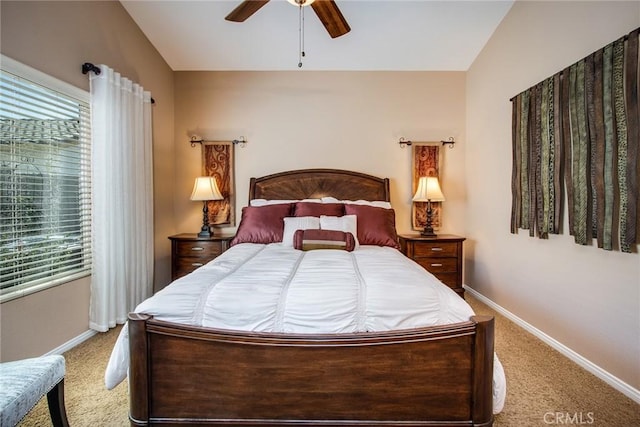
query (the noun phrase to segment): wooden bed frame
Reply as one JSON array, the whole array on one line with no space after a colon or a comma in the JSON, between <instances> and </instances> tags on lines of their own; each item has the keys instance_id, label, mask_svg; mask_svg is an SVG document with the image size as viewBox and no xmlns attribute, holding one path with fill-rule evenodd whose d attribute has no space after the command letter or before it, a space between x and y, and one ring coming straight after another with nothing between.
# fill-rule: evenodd
<instances>
[{"instance_id":1,"label":"wooden bed frame","mask_svg":"<svg viewBox=\"0 0 640 427\"><path fill-rule=\"evenodd\" d=\"M372 333L312 335L244 332L197 327L154 320L151 315L131 313L129 318L130 364L129 376L130 398L130 418L132 426L168 425L301 426L363 426L368 425L435 426L489 426L493 424L492 391L494 336L493 317L476 316L463 323L414 329ZM360 173L328 169L313 169L287 172L251 179L250 198L299 199L329 195L342 199L389 200L389 181Z\"/></svg>"}]
</instances>

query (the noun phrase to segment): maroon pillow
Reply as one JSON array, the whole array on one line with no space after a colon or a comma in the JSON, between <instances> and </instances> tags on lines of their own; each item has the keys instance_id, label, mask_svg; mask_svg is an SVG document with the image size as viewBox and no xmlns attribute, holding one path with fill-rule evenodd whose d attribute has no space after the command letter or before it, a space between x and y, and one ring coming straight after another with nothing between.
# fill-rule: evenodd
<instances>
[{"instance_id":1,"label":"maroon pillow","mask_svg":"<svg viewBox=\"0 0 640 427\"><path fill-rule=\"evenodd\" d=\"M294 216L298 217L305 216L309 216L320 217L321 215L332 216L344 216L344 205L341 203L325 203L303 202L296 202L294 209Z\"/></svg>"},{"instance_id":2,"label":"maroon pillow","mask_svg":"<svg viewBox=\"0 0 640 427\"><path fill-rule=\"evenodd\" d=\"M284 217L290 216L293 204L288 203L286 204L277 204L261 206L249 206L242 209L241 221L236 234L230 243L230 246L240 243L260 243L265 244L270 243L281 242L283 238L284 224Z\"/></svg>"},{"instance_id":3,"label":"maroon pillow","mask_svg":"<svg viewBox=\"0 0 640 427\"><path fill-rule=\"evenodd\" d=\"M357 237L361 245L390 246L399 249L398 239L395 227L395 213L393 209L389 209L364 205L350 204L345 204L345 215L357 215Z\"/></svg>"},{"instance_id":4,"label":"maroon pillow","mask_svg":"<svg viewBox=\"0 0 640 427\"><path fill-rule=\"evenodd\" d=\"M294 248L299 250L328 249L335 249L353 251L355 247L355 240L353 234L349 232L330 230L310 229L298 230L294 233Z\"/></svg>"}]
</instances>

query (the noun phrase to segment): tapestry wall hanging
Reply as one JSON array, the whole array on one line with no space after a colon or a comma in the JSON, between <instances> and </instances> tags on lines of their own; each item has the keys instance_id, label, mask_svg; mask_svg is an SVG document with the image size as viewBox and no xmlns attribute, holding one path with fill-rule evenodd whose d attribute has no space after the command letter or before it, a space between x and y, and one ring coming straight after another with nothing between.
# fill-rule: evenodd
<instances>
[{"instance_id":1,"label":"tapestry wall hanging","mask_svg":"<svg viewBox=\"0 0 640 427\"><path fill-rule=\"evenodd\" d=\"M598 248L632 252L638 242L639 204L638 190L640 183L638 155L640 140L638 97L638 60L639 28L512 98L512 147L513 155L511 233L517 233L519 228L529 230L530 235L542 238L561 233L563 202L567 203L569 231L577 244L586 245L596 239ZM562 189L566 187L566 199Z\"/></svg>"},{"instance_id":2,"label":"tapestry wall hanging","mask_svg":"<svg viewBox=\"0 0 640 427\"><path fill-rule=\"evenodd\" d=\"M214 227L230 227L235 225L234 156L234 146L233 142L210 142L202 141L202 161L203 175L214 177L221 193L224 199L218 200L208 201L209 224Z\"/></svg>"},{"instance_id":3,"label":"tapestry wall hanging","mask_svg":"<svg viewBox=\"0 0 640 427\"><path fill-rule=\"evenodd\" d=\"M413 142L412 147L413 176L412 179L412 197L417 190L420 177L439 177L440 155L440 146L428 143L422 144ZM424 230L426 223L427 202L412 202L412 229L420 231ZM442 202L432 202L432 225L435 231L441 227L442 207Z\"/></svg>"}]
</instances>

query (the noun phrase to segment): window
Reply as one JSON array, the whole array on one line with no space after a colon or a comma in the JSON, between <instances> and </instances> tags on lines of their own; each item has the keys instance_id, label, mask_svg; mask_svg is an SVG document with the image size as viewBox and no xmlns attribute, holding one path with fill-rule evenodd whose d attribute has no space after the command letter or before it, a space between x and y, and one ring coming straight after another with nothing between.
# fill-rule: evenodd
<instances>
[{"instance_id":1,"label":"window","mask_svg":"<svg viewBox=\"0 0 640 427\"><path fill-rule=\"evenodd\" d=\"M0 302L11 299L90 274L91 260L90 118L88 93L23 65L3 56L0 74Z\"/></svg>"}]
</instances>

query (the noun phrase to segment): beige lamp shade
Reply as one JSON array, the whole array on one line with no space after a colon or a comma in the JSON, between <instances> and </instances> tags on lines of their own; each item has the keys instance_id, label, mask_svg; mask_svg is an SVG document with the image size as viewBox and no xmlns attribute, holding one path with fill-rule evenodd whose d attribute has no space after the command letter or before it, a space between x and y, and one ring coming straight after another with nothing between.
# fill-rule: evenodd
<instances>
[{"instance_id":1,"label":"beige lamp shade","mask_svg":"<svg viewBox=\"0 0 640 427\"><path fill-rule=\"evenodd\" d=\"M441 202L446 200L441 190L438 179L437 177L420 177L417 190L412 200L415 202L425 202L429 201L434 202Z\"/></svg>"},{"instance_id":2,"label":"beige lamp shade","mask_svg":"<svg viewBox=\"0 0 640 427\"><path fill-rule=\"evenodd\" d=\"M190 198L193 201L223 200L223 196L222 196L215 180L214 177L204 176L202 177L197 177L195 181L192 193Z\"/></svg>"}]
</instances>

